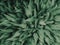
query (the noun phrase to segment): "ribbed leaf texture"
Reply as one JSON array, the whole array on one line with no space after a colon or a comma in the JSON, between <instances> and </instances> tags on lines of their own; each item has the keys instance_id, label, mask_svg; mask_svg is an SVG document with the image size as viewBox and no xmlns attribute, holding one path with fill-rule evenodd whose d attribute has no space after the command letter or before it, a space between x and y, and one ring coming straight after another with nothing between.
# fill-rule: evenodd
<instances>
[{"instance_id":1,"label":"ribbed leaf texture","mask_svg":"<svg viewBox=\"0 0 60 45\"><path fill-rule=\"evenodd\" d=\"M60 0L0 0L0 45L60 45Z\"/></svg>"}]
</instances>

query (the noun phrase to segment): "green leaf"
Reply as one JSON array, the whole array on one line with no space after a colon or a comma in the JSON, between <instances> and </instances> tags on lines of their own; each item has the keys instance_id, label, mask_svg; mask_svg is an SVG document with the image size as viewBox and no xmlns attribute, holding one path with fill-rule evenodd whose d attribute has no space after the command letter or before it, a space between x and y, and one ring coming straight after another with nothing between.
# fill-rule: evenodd
<instances>
[{"instance_id":1,"label":"green leaf","mask_svg":"<svg viewBox=\"0 0 60 45\"><path fill-rule=\"evenodd\" d=\"M40 44L41 45L44 43L44 30L42 28L41 30L37 30L39 31L37 32L39 36Z\"/></svg>"},{"instance_id":2,"label":"green leaf","mask_svg":"<svg viewBox=\"0 0 60 45\"><path fill-rule=\"evenodd\" d=\"M35 45L37 44L38 39L38 35L35 33L33 35L35 43Z\"/></svg>"},{"instance_id":3,"label":"green leaf","mask_svg":"<svg viewBox=\"0 0 60 45\"><path fill-rule=\"evenodd\" d=\"M15 22L16 20L8 15L4 15L6 14L3 15L9 20Z\"/></svg>"},{"instance_id":4,"label":"green leaf","mask_svg":"<svg viewBox=\"0 0 60 45\"><path fill-rule=\"evenodd\" d=\"M56 15L60 14L60 9L57 9L53 11L52 15Z\"/></svg>"},{"instance_id":5,"label":"green leaf","mask_svg":"<svg viewBox=\"0 0 60 45\"><path fill-rule=\"evenodd\" d=\"M13 32L13 30L11 29L2 29L4 30L0 29L1 32L8 33Z\"/></svg>"},{"instance_id":6,"label":"green leaf","mask_svg":"<svg viewBox=\"0 0 60 45\"><path fill-rule=\"evenodd\" d=\"M16 33L15 31L15 33L12 37L7 39L8 40L13 41L17 40L16 36L17 38L20 34L18 30Z\"/></svg>"},{"instance_id":7,"label":"green leaf","mask_svg":"<svg viewBox=\"0 0 60 45\"><path fill-rule=\"evenodd\" d=\"M54 24L56 25L51 25L51 28L54 30L60 30L60 24Z\"/></svg>"},{"instance_id":8,"label":"green leaf","mask_svg":"<svg viewBox=\"0 0 60 45\"><path fill-rule=\"evenodd\" d=\"M55 17L55 21L60 21L60 15L56 15Z\"/></svg>"},{"instance_id":9,"label":"green leaf","mask_svg":"<svg viewBox=\"0 0 60 45\"><path fill-rule=\"evenodd\" d=\"M50 42L48 37L45 37L45 42L49 45L50 45Z\"/></svg>"},{"instance_id":10,"label":"green leaf","mask_svg":"<svg viewBox=\"0 0 60 45\"><path fill-rule=\"evenodd\" d=\"M4 20L4 21L0 23L0 25L11 26L11 23L10 25L8 20Z\"/></svg>"},{"instance_id":11,"label":"green leaf","mask_svg":"<svg viewBox=\"0 0 60 45\"><path fill-rule=\"evenodd\" d=\"M28 3L28 8L25 8L25 12L27 17L31 17L32 15L32 1L30 0L29 5Z\"/></svg>"}]
</instances>

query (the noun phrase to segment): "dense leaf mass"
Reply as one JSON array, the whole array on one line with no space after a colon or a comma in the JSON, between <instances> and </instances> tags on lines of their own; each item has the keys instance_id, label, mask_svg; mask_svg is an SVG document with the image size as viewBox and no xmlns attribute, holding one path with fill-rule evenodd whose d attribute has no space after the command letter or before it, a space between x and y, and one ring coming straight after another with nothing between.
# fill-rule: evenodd
<instances>
[{"instance_id":1,"label":"dense leaf mass","mask_svg":"<svg viewBox=\"0 0 60 45\"><path fill-rule=\"evenodd\" d=\"M0 0L0 45L60 45L60 0Z\"/></svg>"}]
</instances>

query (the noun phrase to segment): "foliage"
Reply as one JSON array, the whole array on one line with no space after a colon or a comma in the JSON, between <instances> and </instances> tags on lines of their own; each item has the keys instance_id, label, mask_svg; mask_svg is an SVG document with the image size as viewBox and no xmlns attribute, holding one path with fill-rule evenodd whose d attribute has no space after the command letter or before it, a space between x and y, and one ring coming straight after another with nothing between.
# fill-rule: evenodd
<instances>
[{"instance_id":1,"label":"foliage","mask_svg":"<svg viewBox=\"0 0 60 45\"><path fill-rule=\"evenodd\" d=\"M0 0L0 45L60 45L60 0Z\"/></svg>"}]
</instances>

